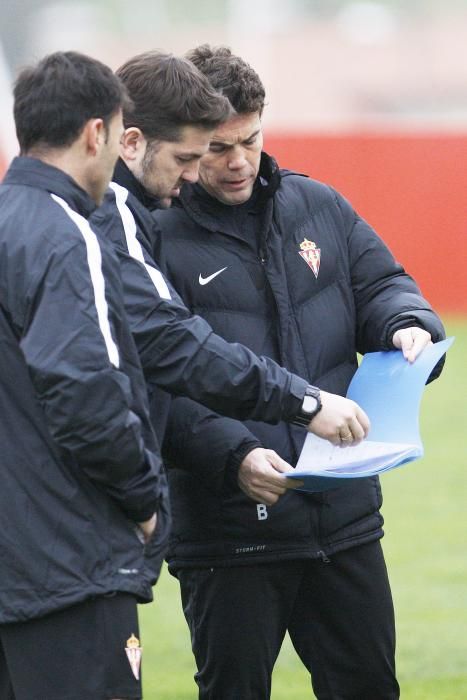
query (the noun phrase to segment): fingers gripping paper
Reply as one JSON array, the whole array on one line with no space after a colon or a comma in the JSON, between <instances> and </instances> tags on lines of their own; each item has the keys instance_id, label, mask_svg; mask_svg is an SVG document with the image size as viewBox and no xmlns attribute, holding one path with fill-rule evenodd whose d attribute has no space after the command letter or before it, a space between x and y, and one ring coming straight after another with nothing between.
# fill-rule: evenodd
<instances>
[{"instance_id":1,"label":"fingers gripping paper","mask_svg":"<svg viewBox=\"0 0 467 700\"><path fill-rule=\"evenodd\" d=\"M343 486L349 483L348 479L361 478L376 475L423 456L423 447L419 430L419 413L421 400L426 382L432 370L455 339L450 338L426 347L413 364L406 361L400 351L366 353L349 387L347 396L358 403L370 418L371 426L368 438L359 445L342 448L334 446L327 441L309 433L306 438L295 472L287 477L304 481L301 490L320 491Z\"/></svg>"}]
</instances>

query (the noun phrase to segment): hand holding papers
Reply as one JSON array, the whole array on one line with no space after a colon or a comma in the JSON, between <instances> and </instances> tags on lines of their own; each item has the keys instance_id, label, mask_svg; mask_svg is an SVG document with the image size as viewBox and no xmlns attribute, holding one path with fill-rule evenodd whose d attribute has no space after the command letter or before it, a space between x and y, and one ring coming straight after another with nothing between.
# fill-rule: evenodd
<instances>
[{"instance_id":1,"label":"hand holding papers","mask_svg":"<svg viewBox=\"0 0 467 700\"><path fill-rule=\"evenodd\" d=\"M301 480L304 484L299 490L320 491L347 485L349 479L375 475L421 457L424 453L419 431L419 409L425 383L433 368L455 339L451 338L426 347L414 363L407 362L400 351L368 353L364 358L349 387L347 396L358 403L370 418L371 427L368 439L358 445L344 448L333 446L328 442L312 434L307 435L295 472L287 477Z\"/></svg>"}]
</instances>

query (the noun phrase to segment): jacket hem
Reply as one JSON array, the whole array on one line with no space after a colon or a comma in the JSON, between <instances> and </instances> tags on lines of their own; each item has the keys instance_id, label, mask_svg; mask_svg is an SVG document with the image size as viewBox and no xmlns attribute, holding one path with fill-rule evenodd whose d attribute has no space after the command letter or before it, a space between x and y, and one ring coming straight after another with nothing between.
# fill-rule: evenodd
<instances>
[{"instance_id":1,"label":"jacket hem","mask_svg":"<svg viewBox=\"0 0 467 700\"><path fill-rule=\"evenodd\" d=\"M262 563L276 563L280 561L288 561L300 559L322 559L323 555L329 557L336 553L378 540L385 536L382 527L377 530L347 539L334 544L327 544L320 547L302 546L284 551L272 549L266 552L251 551L246 555L214 555L168 557L167 561L169 572L175 575L179 569L194 568L206 568L215 567L224 568Z\"/></svg>"}]
</instances>

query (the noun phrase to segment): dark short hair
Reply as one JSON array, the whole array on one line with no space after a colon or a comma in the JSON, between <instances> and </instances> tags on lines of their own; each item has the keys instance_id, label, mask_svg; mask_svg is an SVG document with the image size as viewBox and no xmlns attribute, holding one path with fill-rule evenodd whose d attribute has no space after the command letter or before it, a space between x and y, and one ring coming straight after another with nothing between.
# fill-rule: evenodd
<instances>
[{"instance_id":1,"label":"dark short hair","mask_svg":"<svg viewBox=\"0 0 467 700\"><path fill-rule=\"evenodd\" d=\"M212 86L228 98L234 110L239 114L258 112L261 116L265 103L265 88L256 71L245 61L241 58L232 54L230 48L224 46L212 47L206 43L189 51L185 55L209 80Z\"/></svg>"},{"instance_id":2,"label":"dark short hair","mask_svg":"<svg viewBox=\"0 0 467 700\"><path fill-rule=\"evenodd\" d=\"M63 147L71 145L79 135L89 119L102 118L107 128L110 119L128 100L125 88L109 67L91 57L75 52L55 52L42 59L37 65L24 69L17 78L14 88L14 115L18 140L20 145L21 153L26 153L33 147Z\"/></svg>"},{"instance_id":3,"label":"dark short hair","mask_svg":"<svg viewBox=\"0 0 467 700\"><path fill-rule=\"evenodd\" d=\"M139 128L146 138L174 142L179 140L181 129L186 126L193 126L208 129L214 129L231 115L231 109L228 100L215 91L207 79L186 59L157 51L149 51L134 57L129 60L117 70L117 74L126 87L133 103L133 108L124 110L124 128L135 127Z\"/></svg>"}]
</instances>

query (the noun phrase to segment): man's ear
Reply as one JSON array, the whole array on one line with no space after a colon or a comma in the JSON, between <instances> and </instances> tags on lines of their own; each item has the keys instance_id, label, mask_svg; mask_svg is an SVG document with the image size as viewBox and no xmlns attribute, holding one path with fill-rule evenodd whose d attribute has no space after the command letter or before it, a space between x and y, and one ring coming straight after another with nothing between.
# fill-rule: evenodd
<instances>
[{"instance_id":1,"label":"man's ear","mask_svg":"<svg viewBox=\"0 0 467 700\"><path fill-rule=\"evenodd\" d=\"M88 120L83 129L81 136L87 151L94 156L98 153L99 149L106 143L107 137L107 130L103 120L100 118L95 118Z\"/></svg>"},{"instance_id":2,"label":"man's ear","mask_svg":"<svg viewBox=\"0 0 467 700\"><path fill-rule=\"evenodd\" d=\"M121 139L121 144L120 149L121 155L126 162L140 161L146 149L147 141L140 129L136 127L130 127L125 129Z\"/></svg>"}]
</instances>

